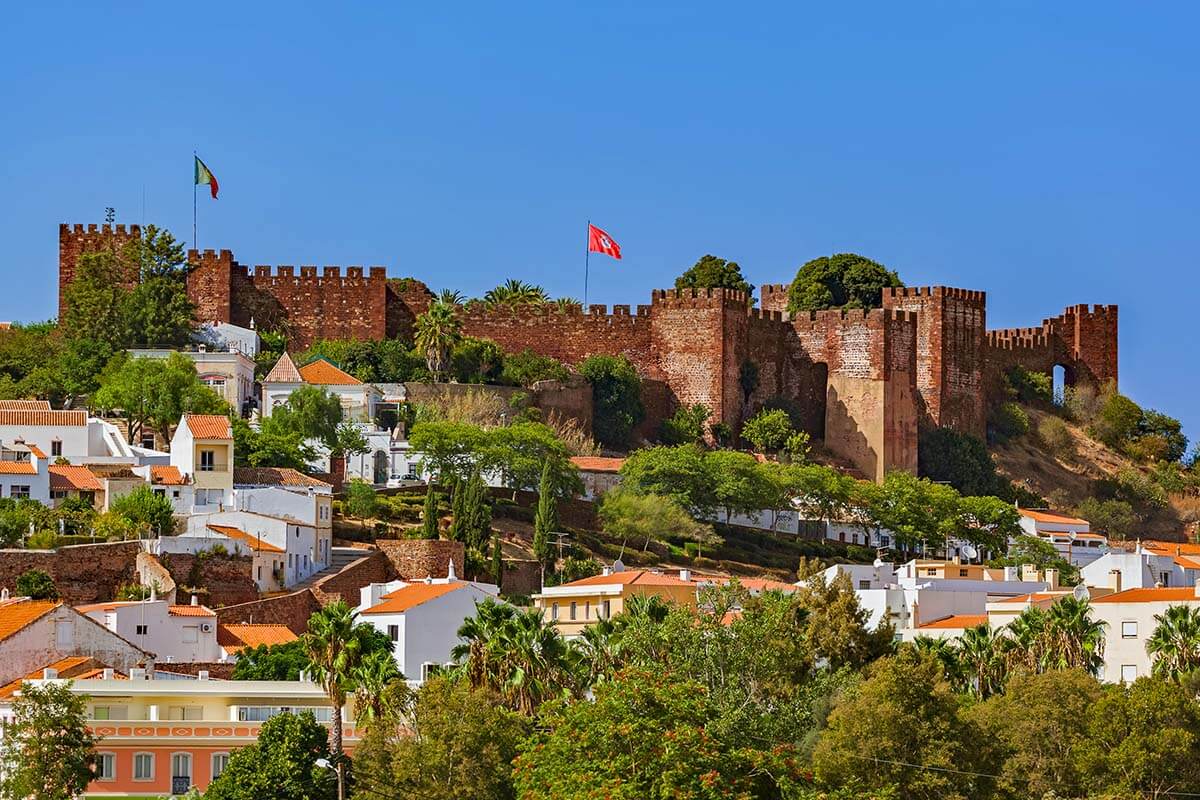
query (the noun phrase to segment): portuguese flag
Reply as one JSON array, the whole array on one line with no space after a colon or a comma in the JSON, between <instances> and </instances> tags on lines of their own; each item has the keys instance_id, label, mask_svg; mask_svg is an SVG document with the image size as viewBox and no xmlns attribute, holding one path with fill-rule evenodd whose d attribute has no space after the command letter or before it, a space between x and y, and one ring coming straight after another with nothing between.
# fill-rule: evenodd
<instances>
[{"instance_id":1,"label":"portuguese flag","mask_svg":"<svg viewBox=\"0 0 1200 800\"><path fill-rule=\"evenodd\" d=\"M212 199L217 199L219 186L217 179L200 159L194 156L195 165L194 163L195 185L209 184Z\"/></svg>"}]
</instances>

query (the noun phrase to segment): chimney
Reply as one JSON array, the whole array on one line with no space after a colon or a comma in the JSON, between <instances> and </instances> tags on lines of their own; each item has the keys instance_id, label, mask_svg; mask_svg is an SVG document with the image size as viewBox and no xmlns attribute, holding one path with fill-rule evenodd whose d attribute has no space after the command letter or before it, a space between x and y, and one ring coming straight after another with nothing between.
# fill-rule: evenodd
<instances>
[{"instance_id":1,"label":"chimney","mask_svg":"<svg viewBox=\"0 0 1200 800\"><path fill-rule=\"evenodd\" d=\"M679 579L684 582L689 582L691 578L691 574L690 570L686 569L679 569Z\"/></svg>"},{"instance_id":2,"label":"chimney","mask_svg":"<svg viewBox=\"0 0 1200 800\"><path fill-rule=\"evenodd\" d=\"M198 670L198 680L203 681L209 681L209 674L210 674L208 670Z\"/></svg>"},{"instance_id":3,"label":"chimney","mask_svg":"<svg viewBox=\"0 0 1200 800\"><path fill-rule=\"evenodd\" d=\"M114 670L111 668L104 668L102 672L102 679L107 680L113 680L115 676Z\"/></svg>"},{"instance_id":4,"label":"chimney","mask_svg":"<svg viewBox=\"0 0 1200 800\"><path fill-rule=\"evenodd\" d=\"M1021 566L1021 580L1035 582L1038 580L1038 571L1035 565L1031 564L1026 564Z\"/></svg>"},{"instance_id":5,"label":"chimney","mask_svg":"<svg viewBox=\"0 0 1200 800\"><path fill-rule=\"evenodd\" d=\"M610 566L605 565L602 569L602 575L606 577L611 575L612 571Z\"/></svg>"},{"instance_id":6,"label":"chimney","mask_svg":"<svg viewBox=\"0 0 1200 800\"><path fill-rule=\"evenodd\" d=\"M58 673L57 669L49 667L45 667L43 670L43 674L42 676L43 680L54 680L58 678Z\"/></svg>"},{"instance_id":7,"label":"chimney","mask_svg":"<svg viewBox=\"0 0 1200 800\"><path fill-rule=\"evenodd\" d=\"M1059 588L1059 570L1052 568L1047 568L1044 573L1046 582L1049 590L1054 591Z\"/></svg>"},{"instance_id":8,"label":"chimney","mask_svg":"<svg viewBox=\"0 0 1200 800\"><path fill-rule=\"evenodd\" d=\"M193 594L190 600L190 605L194 607L198 605L198 599L197 595Z\"/></svg>"},{"instance_id":9,"label":"chimney","mask_svg":"<svg viewBox=\"0 0 1200 800\"><path fill-rule=\"evenodd\" d=\"M1114 569L1109 571L1110 582L1114 589L1114 593L1118 593L1122 591L1122 572L1118 569Z\"/></svg>"},{"instance_id":10,"label":"chimney","mask_svg":"<svg viewBox=\"0 0 1200 800\"><path fill-rule=\"evenodd\" d=\"M449 560L447 572L447 582L452 582L457 580L454 562L452 556Z\"/></svg>"},{"instance_id":11,"label":"chimney","mask_svg":"<svg viewBox=\"0 0 1200 800\"><path fill-rule=\"evenodd\" d=\"M129 680L133 681L136 680L144 680L146 677L146 670L143 668L134 668L129 671Z\"/></svg>"},{"instance_id":12,"label":"chimney","mask_svg":"<svg viewBox=\"0 0 1200 800\"><path fill-rule=\"evenodd\" d=\"M1200 579L1196 579L1194 586L1194 595L1198 598L1200 598Z\"/></svg>"},{"instance_id":13,"label":"chimney","mask_svg":"<svg viewBox=\"0 0 1200 800\"><path fill-rule=\"evenodd\" d=\"M6 588L2 588L4 589L0 589L0 601L6 601L10 599L10 591Z\"/></svg>"}]
</instances>

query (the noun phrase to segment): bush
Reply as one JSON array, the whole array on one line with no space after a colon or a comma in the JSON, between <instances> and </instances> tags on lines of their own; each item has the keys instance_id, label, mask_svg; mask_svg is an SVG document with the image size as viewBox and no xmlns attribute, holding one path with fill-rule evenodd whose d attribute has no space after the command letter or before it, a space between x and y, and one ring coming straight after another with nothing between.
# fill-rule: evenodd
<instances>
[{"instance_id":1,"label":"bush","mask_svg":"<svg viewBox=\"0 0 1200 800\"><path fill-rule=\"evenodd\" d=\"M788 310L792 312L819 310L837 307L858 308L879 308L882 304L882 291L884 287L898 287L903 285L896 273L878 263L857 254L843 253L815 258L801 266L789 288Z\"/></svg>"},{"instance_id":2,"label":"bush","mask_svg":"<svg viewBox=\"0 0 1200 800\"><path fill-rule=\"evenodd\" d=\"M15 585L16 596L29 598L35 600L52 600L57 599L59 595L52 579L45 571L31 569L18 576Z\"/></svg>"},{"instance_id":3,"label":"bush","mask_svg":"<svg viewBox=\"0 0 1200 800\"><path fill-rule=\"evenodd\" d=\"M1088 430L1092 437L1115 449L1121 449L1136 433L1143 416L1142 409L1129 398L1113 391L1104 397L1100 405L1099 410Z\"/></svg>"},{"instance_id":4,"label":"bush","mask_svg":"<svg viewBox=\"0 0 1200 800\"><path fill-rule=\"evenodd\" d=\"M749 442L760 452L774 452L783 448L794 431L791 420L787 413L781 409L761 411L746 422L743 427L741 433L742 438Z\"/></svg>"},{"instance_id":5,"label":"bush","mask_svg":"<svg viewBox=\"0 0 1200 800\"><path fill-rule=\"evenodd\" d=\"M562 363L551 357L540 355L527 348L519 353L505 355L501 378L504 383L527 387L538 381L545 380L554 380L565 381L570 375L569 371Z\"/></svg>"},{"instance_id":6,"label":"bush","mask_svg":"<svg viewBox=\"0 0 1200 800\"><path fill-rule=\"evenodd\" d=\"M946 428L932 428L921 431L918 449L918 475L936 482L946 482L963 495L991 495L1000 493L1004 482L997 476L995 465L984 443L976 437Z\"/></svg>"},{"instance_id":7,"label":"bush","mask_svg":"<svg viewBox=\"0 0 1200 800\"><path fill-rule=\"evenodd\" d=\"M59 536L52 530L42 530L36 532L28 538L26 546L30 549L45 550L51 550L56 549L59 545Z\"/></svg>"},{"instance_id":8,"label":"bush","mask_svg":"<svg viewBox=\"0 0 1200 800\"><path fill-rule=\"evenodd\" d=\"M989 418L988 425L988 435L990 440L995 443L1004 443L1014 438L1025 435L1028 431L1030 425L1028 416L1018 404L1011 402L1006 402L995 408Z\"/></svg>"},{"instance_id":9,"label":"bush","mask_svg":"<svg viewBox=\"0 0 1200 800\"><path fill-rule=\"evenodd\" d=\"M578 368L580 374L588 380L592 387L593 397L593 427L596 438L603 444L613 447L622 447L627 445L633 430L644 418L645 412L641 396L641 381L631 361L625 356L595 355L581 362Z\"/></svg>"},{"instance_id":10,"label":"bush","mask_svg":"<svg viewBox=\"0 0 1200 800\"><path fill-rule=\"evenodd\" d=\"M1078 424L1083 425L1091 422L1098 413L1104 399L1092 386L1085 384L1079 386L1065 387L1061 399L1055 398L1062 408L1063 413L1070 419Z\"/></svg>"},{"instance_id":11,"label":"bush","mask_svg":"<svg viewBox=\"0 0 1200 800\"><path fill-rule=\"evenodd\" d=\"M672 445L699 443L703 441L704 436L705 424L711 413L707 407L701 404L696 404L689 407L684 406L677 409L674 415L662 423L660 436L664 443Z\"/></svg>"},{"instance_id":12,"label":"bush","mask_svg":"<svg viewBox=\"0 0 1200 800\"><path fill-rule=\"evenodd\" d=\"M1058 459L1066 461L1072 459L1075 454L1075 442L1065 422L1056 417L1046 416L1039 421L1037 431L1038 437L1048 451Z\"/></svg>"},{"instance_id":13,"label":"bush","mask_svg":"<svg viewBox=\"0 0 1200 800\"><path fill-rule=\"evenodd\" d=\"M601 574L602 566L600 562L593 558L582 558L571 556L564 560L558 572L561 583L566 583Z\"/></svg>"},{"instance_id":14,"label":"bush","mask_svg":"<svg viewBox=\"0 0 1200 800\"><path fill-rule=\"evenodd\" d=\"M1138 525L1138 520L1130 503L1114 499L1104 500L1089 498L1075 508L1075 514L1089 522L1093 531L1103 534L1112 539L1125 539L1134 533Z\"/></svg>"},{"instance_id":15,"label":"bush","mask_svg":"<svg viewBox=\"0 0 1200 800\"><path fill-rule=\"evenodd\" d=\"M1050 374L1030 371L1019 365L1009 370L1006 374L1006 384L1010 392L1019 402L1027 404L1051 404L1054 400L1053 378Z\"/></svg>"}]
</instances>

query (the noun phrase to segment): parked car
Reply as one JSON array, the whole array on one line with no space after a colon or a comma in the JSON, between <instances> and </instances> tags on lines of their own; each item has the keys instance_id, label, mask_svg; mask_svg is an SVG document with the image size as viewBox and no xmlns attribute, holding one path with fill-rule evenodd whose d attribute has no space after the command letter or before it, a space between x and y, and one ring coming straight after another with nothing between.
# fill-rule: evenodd
<instances>
[{"instance_id":1,"label":"parked car","mask_svg":"<svg viewBox=\"0 0 1200 800\"><path fill-rule=\"evenodd\" d=\"M394 474L390 475L386 484L386 488L400 488L408 486L413 486L420 485L424 482L415 474L410 472L402 475L398 474Z\"/></svg>"}]
</instances>

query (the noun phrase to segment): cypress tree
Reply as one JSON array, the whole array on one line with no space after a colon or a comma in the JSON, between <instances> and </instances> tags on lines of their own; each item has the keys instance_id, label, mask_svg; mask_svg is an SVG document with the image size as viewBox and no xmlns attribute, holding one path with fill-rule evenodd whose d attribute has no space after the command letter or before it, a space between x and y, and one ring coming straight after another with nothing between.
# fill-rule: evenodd
<instances>
[{"instance_id":1,"label":"cypress tree","mask_svg":"<svg viewBox=\"0 0 1200 800\"><path fill-rule=\"evenodd\" d=\"M502 586L503 564L501 544L501 539L499 535L493 535L492 565L492 572L495 582L498 587Z\"/></svg>"},{"instance_id":2,"label":"cypress tree","mask_svg":"<svg viewBox=\"0 0 1200 800\"><path fill-rule=\"evenodd\" d=\"M437 495L433 488L432 482L427 489L424 505L422 524L422 538L427 539L437 539L439 535L439 530L437 512Z\"/></svg>"},{"instance_id":3,"label":"cypress tree","mask_svg":"<svg viewBox=\"0 0 1200 800\"><path fill-rule=\"evenodd\" d=\"M448 538L454 541L464 541L464 531L467 523L466 505L468 490L468 486L466 481L459 479L454 482L451 506L452 520L448 535Z\"/></svg>"},{"instance_id":4,"label":"cypress tree","mask_svg":"<svg viewBox=\"0 0 1200 800\"><path fill-rule=\"evenodd\" d=\"M556 501L553 485L551 467L548 462L544 467L539 487L539 498L534 523L534 529L533 548L535 556L542 564L552 564L552 549L549 535L558 528Z\"/></svg>"}]
</instances>

